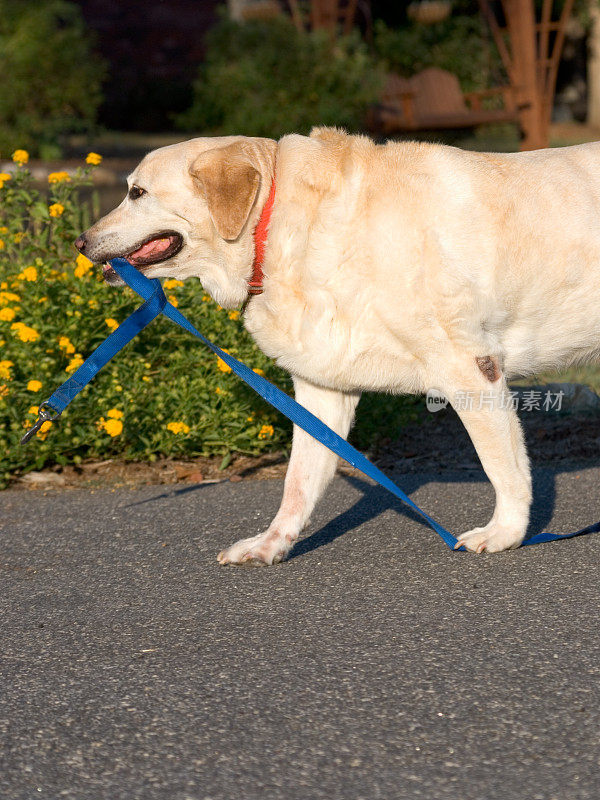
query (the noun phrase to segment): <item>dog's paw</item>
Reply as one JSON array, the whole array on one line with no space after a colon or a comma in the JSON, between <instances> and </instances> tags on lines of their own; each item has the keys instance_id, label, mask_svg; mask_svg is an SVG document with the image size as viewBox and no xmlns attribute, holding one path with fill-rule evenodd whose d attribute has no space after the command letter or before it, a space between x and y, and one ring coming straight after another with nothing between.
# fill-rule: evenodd
<instances>
[{"instance_id":1,"label":"dog's paw","mask_svg":"<svg viewBox=\"0 0 600 800\"><path fill-rule=\"evenodd\" d=\"M524 533L511 527L501 525L497 523L490 522L487 526L473 529L460 535L454 549L464 546L467 550L478 553L484 552L498 552L519 547L524 537Z\"/></svg>"},{"instance_id":2,"label":"dog's paw","mask_svg":"<svg viewBox=\"0 0 600 800\"><path fill-rule=\"evenodd\" d=\"M276 564L284 560L288 553L291 545L287 539L278 532L266 532L256 536L241 540L237 542L227 549L222 551L218 554L217 559L221 565L263 566Z\"/></svg>"}]
</instances>

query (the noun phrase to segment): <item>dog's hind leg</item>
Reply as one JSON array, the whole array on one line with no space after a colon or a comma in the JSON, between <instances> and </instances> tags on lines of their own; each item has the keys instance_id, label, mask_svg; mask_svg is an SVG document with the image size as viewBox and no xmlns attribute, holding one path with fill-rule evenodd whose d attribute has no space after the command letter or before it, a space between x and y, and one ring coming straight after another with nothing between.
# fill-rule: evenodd
<instances>
[{"instance_id":1,"label":"dog's hind leg","mask_svg":"<svg viewBox=\"0 0 600 800\"><path fill-rule=\"evenodd\" d=\"M301 429L294 425L292 451L285 481L283 498L279 511L266 531L256 536L241 540L219 554L218 559L221 564L271 565L283 560L307 523L316 504L335 473L338 457ZM296 377L294 381L296 400L344 438L348 435L360 394L340 392L319 387Z\"/></svg>"},{"instance_id":2,"label":"dog's hind leg","mask_svg":"<svg viewBox=\"0 0 600 800\"><path fill-rule=\"evenodd\" d=\"M455 373L445 386L440 387L453 405L471 438L483 467L495 490L496 504L492 518L486 526L468 531L459 536L457 547L461 545L474 552L496 552L517 547L522 543L528 523L531 500L531 475L522 430L505 380L499 369L484 369L488 362L480 357Z\"/></svg>"}]
</instances>

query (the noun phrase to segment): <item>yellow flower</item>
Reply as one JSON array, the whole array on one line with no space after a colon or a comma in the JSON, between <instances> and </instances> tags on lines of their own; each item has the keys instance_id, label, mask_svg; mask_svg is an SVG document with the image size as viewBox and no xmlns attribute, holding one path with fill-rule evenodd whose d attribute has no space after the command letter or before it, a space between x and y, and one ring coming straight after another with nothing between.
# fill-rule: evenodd
<instances>
[{"instance_id":1,"label":"yellow flower","mask_svg":"<svg viewBox=\"0 0 600 800\"><path fill-rule=\"evenodd\" d=\"M30 391L35 392L39 391L42 387L42 383L38 380L30 380L27 385L27 390Z\"/></svg>"},{"instance_id":2,"label":"yellow flower","mask_svg":"<svg viewBox=\"0 0 600 800\"><path fill-rule=\"evenodd\" d=\"M181 281L176 279L169 279L164 282L164 288L168 290L171 290L177 287L183 286L185 284Z\"/></svg>"},{"instance_id":3,"label":"yellow flower","mask_svg":"<svg viewBox=\"0 0 600 800\"><path fill-rule=\"evenodd\" d=\"M150 378L147 376L143 376L142 379L145 382L150 382Z\"/></svg>"},{"instance_id":4,"label":"yellow flower","mask_svg":"<svg viewBox=\"0 0 600 800\"><path fill-rule=\"evenodd\" d=\"M46 438L48 432L52 425L52 421L46 419L43 423L37 435L42 441Z\"/></svg>"},{"instance_id":5,"label":"yellow flower","mask_svg":"<svg viewBox=\"0 0 600 800\"><path fill-rule=\"evenodd\" d=\"M229 319L234 321L239 319L240 313L240 312L236 310L229 312Z\"/></svg>"},{"instance_id":6,"label":"yellow flower","mask_svg":"<svg viewBox=\"0 0 600 800\"><path fill-rule=\"evenodd\" d=\"M219 387L215 387L217 388L215 390L216 394L221 395L226 394L226 392Z\"/></svg>"},{"instance_id":7,"label":"yellow flower","mask_svg":"<svg viewBox=\"0 0 600 800\"><path fill-rule=\"evenodd\" d=\"M227 365L225 361L223 361L219 356L217 359L217 365L219 370L225 373L227 373L231 372L231 367ZM228 350L227 350L223 348L224 353L228 353Z\"/></svg>"},{"instance_id":8,"label":"yellow flower","mask_svg":"<svg viewBox=\"0 0 600 800\"><path fill-rule=\"evenodd\" d=\"M42 440L42 441L46 439L47 432L51 426L51 421L45 421L42 425L37 434ZM30 427L31 423L30 421L23 422L23 427L26 429ZM32 409L38 407L32 407L29 412L32 413Z\"/></svg>"},{"instance_id":9,"label":"yellow flower","mask_svg":"<svg viewBox=\"0 0 600 800\"><path fill-rule=\"evenodd\" d=\"M37 280L37 269L33 266L28 266L17 276L19 280L25 280L23 281L33 282Z\"/></svg>"},{"instance_id":10,"label":"yellow flower","mask_svg":"<svg viewBox=\"0 0 600 800\"><path fill-rule=\"evenodd\" d=\"M12 179L12 175L8 173L2 172L0 172L0 181L3 182L8 181Z\"/></svg>"},{"instance_id":11,"label":"yellow flower","mask_svg":"<svg viewBox=\"0 0 600 800\"><path fill-rule=\"evenodd\" d=\"M29 414L37 416L38 415L39 407L35 405L33 405L29 408L28 412Z\"/></svg>"},{"instance_id":12,"label":"yellow flower","mask_svg":"<svg viewBox=\"0 0 600 800\"><path fill-rule=\"evenodd\" d=\"M76 354L70 361L66 368L66 372L73 372L79 368L84 362L83 358L80 354Z\"/></svg>"},{"instance_id":13,"label":"yellow flower","mask_svg":"<svg viewBox=\"0 0 600 800\"><path fill-rule=\"evenodd\" d=\"M64 271L60 272L57 270L52 269L50 272L51 276L57 280L66 280L68 276L66 272ZM38 259L36 259L37 263Z\"/></svg>"},{"instance_id":14,"label":"yellow flower","mask_svg":"<svg viewBox=\"0 0 600 800\"><path fill-rule=\"evenodd\" d=\"M58 217L62 215L65 209L65 207L60 203L55 203L50 205L48 209L49 213L51 217Z\"/></svg>"},{"instance_id":15,"label":"yellow flower","mask_svg":"<svg viewBox=\"0 0 600 800\"><path fill-rule=\"evenodd\" d=\"M115 408L114 408L110 410L109 410L107 414L108 417L118 420L123 418L124 415L123 412Z\"/></svg>"},{"instance_id":16,"label":"yellow flower","mask_svg":"<svg viewBox=\"0 0 600 800\"><path fill-rule=\"evenodd\" d=\"M27 151L22 149L18 149L13 152L12 157L13 162L20 166L28 163L29 159L29 155Z\"/></svg>"},{"instance_id":17,"label":"yellow flower","mask_svg":"<svg viewBox=\"0 0 600 800\"><path fill-rule=\"evenodd\" d=\"M38 303L42 303L47 302L48 298L45 296L42 297L38 299Z\"/></svg>"},{"instance_id":18,"label":"yellow flower","mask_svg":"<svg viewBox=\"0 0 600 800\"><path fill-rule=\"evenodd\" d=\"M102 417L99 424L99 427L104 429L111 437L115 437L121 434L123 428L123 424L120 420L116 419L110 419L106 420Z\"/></svg>"},{"instance_id":19,"label":"yellow flower","mask_svg":"<svg viewBox=\"0 0 600 800\"><path fill-rule=\"evenodd\" d=\"M96 166L100 164L102 160L102 156L94 152L89 152L85 160L87 164L91 165Z\"/></svg>"},{"instance_id":20,"label":"yellow flower","mask_svg":"<svg viewBox=\"0 0 600 800\"><path fill-rule=\"evenodd\" d=\"M0 397L4 397L8 395L9 391L8 387L4 384L0 386Z\"/></svg>"},{"instance_id":21,"label":"yellow flower","mask_svg":"<svg viewBox=\"0 0 600 800\"><path fill-rule=\"evenodd\" d=\"M175 421L167 424L167 429L171 432L177 435L181 433L187 434L190 430L189 426L184 423L180 421Z\"/></svg>"},{"instance_id":22,"label":"yellow flower","mask_svg":"<svg viewBox=\"0 0 600 800\"><path fill-rule=\"evenodd\" d=\"M61 336L58 341L59 347L64 350L66 354L70 354L75 352L75 348L67 336Z\"/></svg>"},{"instance_id":23,"label":"yellow flower","mask_svg":"<svg viewBox=\"0 0 600 800\"><path fill-rule=\"evenodd\" d=\"M15 330L17 334L21 341L26 342L32 342L37 340L40 336L39 332L32 328L27 326L24 323L18 322L11 325L11 330Z\"/></svg>"},{"instance_id":24,"label":"yellow flower","mask_svg":"<svg viewBox=\"0 0 600 800\"><path fill-rule=\"evenodd\" d=\"M259 375L264 377L265 375L265 371L259 368L255 368L254 367L253 372Z\"/></svg>"},{"instance_id":25,"label":"yellow flower","mask_svg":"<svg viewBox=\"0 0 600 800\"><path fill-rule=\"evenodd\" d=\"M271 438L274 433L274 429L272 425L263 425L258 435L258 438L261 439Z\"/></svg>"},{"instance_id":26,"label":"yellow flower","mask_svg":"<svg viewBox=\"0 0 600 800\"><path fill-rule=\"evenodd\" d=\"M1 238L0 240L0 250L4 249L5 247L5 243Z\"/></svg>"},{"instance_id":27,"label":"yellow flower","mask_svg":"<svg viewBox=\"0 0 600 800\"><path fill-rule=\"evenodd\" d=\"M173 295L169 295L167 299L171 304L172 305L176 308L178 307L178 302L177 298Z\"/></svg>"},{"instance_id":28,"label":"yellow flower","mask_svg":"<svg viewBox=\"0 0 600 800\"><path fill-rule=\"evenodd\" d=\"M54 184L64 182L68 182L71 180L68 172L64 171L58 171L56 172L52 172L49 174L47 179L49 184Z\"/></svg>"},{"instance_id":29,"label":"yellow flower","mask_svg":"<svg viewBox=\"0 0 600 800\"><path fill-rule=\"evenodd\" d=\"M23 239L26 235L25 232L17 232L13 237L13 241L15 244L19 244Z\"/></svg>"},{"instance_id":30,"label":"yellow flower","mask_svg":"<svg viewBox=\"0 0 600 800\"><path fill-rule=\"evenodd\" d=\"M15 313L14 309L7 307L0 309L0 321L11 321L15 318Z\"/></svg>"},{"instance_id":31,"label":"yellow flower","mask_svg":"<svg viewBox=\"0 0 600 800\"><path fill-rule=\"evenodd\" d=\"M21 297L12 292L0 291L0 305L5 305L9 302L19 302ZM7 285L3 282L1 285L4 287Z\"/></svg>"},{"instance_id":32,"label":"yellow flower","mask_svg":"<svg viewBox=\"0 0 600 800\"><path fill-rule=\"evenodd\" d=\"M118 326L119 324L115 319L111 318L105 318L105 324L110 328L111 332L115 330Z\"/></svg>"},{"instance_id":33,"label":"yellow flower","mask_svg":"<svg viewBox=\"0 0 600 800\"><path fill-rule=\"evenodd\" d=\"M6 360L2 360L0 363L0 378L4 380L11 380L10 368L15 365L12 361Z\"/></svg>"},{"instance_id":34,"label":"yellow flower","mask_svg":"<svg viewBox=\"0 0 600 800\"><path fill-rule=\"evenodd\" d=\"M76 267L74 271L75 277L80 278L85 276L93 266L93 262L82 254L77 256L76 263Z\"/></svg>"},{"instance_id":35,"label":"yellow flower","mask_svg":"<svg viewBox=\"0 0 600 800\"><path fill-rule=\"evenodd\" d=\"M95 309L98 308L99 304L97 300L93 299L92 299L88 301L88 305L91 309Z\"/></svg>"}]
</instances>

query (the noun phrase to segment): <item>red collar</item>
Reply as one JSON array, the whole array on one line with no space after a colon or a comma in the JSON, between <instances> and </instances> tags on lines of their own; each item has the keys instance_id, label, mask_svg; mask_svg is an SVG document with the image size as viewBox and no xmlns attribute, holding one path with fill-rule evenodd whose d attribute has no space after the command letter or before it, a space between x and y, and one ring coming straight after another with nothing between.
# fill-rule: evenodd
<instances>
[{"instance_id":1,"label":"red collar","mask_svg":"<svg viewBox=\"0 0 600 800\"><path fill-rule=\"evenodd\" d=\"M254 233L255 252L253 266L253 271L251 279L248 283L248 289L249 295L257 295L263 293L263 275L262 268L268 231L275 195L275 180L273 180L268 198L263 208Z\"/></svg>"}]
</instances>

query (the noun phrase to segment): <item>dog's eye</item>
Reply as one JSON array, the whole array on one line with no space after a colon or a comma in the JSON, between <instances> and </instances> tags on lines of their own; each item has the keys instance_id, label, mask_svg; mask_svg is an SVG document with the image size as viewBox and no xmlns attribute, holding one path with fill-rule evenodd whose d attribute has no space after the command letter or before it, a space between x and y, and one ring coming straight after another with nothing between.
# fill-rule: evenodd
<instances>
[{"instance_id":1,"label":"dog's eye","mask_svg":"<svg viewBox=\"0 0 600 800\"><path fill-rule=\"evenodd\" d=\"M147 191L136 185L133 185L130 189L128 193L128 197L133 200L137 199L146 193Z\"/></svg>"}]
</instances>

